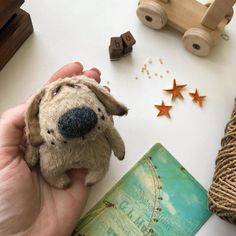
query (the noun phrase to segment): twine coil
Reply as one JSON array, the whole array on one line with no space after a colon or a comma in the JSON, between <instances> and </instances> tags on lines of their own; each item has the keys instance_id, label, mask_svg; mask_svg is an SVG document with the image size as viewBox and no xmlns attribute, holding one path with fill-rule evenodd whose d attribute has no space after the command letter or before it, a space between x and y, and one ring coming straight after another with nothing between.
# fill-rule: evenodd
<instances>
[{"instance_id":1,"label":"twine coil","mask_svg":"<svg viewBox=\"0 0 236 236\"><path fill-rule=\"evenodd\" d=\"M225 134L221 142L221 148L218 154L216 161L216 165L214 177L208 193L208 203L209 209L215 213L221 218L236 225L236 98L235 103L232 114L230 120L226 126L225 130Z\"/></svg>"}]
</instances>

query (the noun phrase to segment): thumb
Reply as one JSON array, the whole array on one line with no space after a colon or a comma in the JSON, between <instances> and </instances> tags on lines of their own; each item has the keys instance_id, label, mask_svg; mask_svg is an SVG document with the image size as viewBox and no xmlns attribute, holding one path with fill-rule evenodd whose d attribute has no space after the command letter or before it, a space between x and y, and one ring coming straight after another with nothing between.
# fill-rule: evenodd
<instances>
[{"instance_id":1,"label":"thumb","mask_svg":"<svg viewBox=\"0 0 236 236\"><path fill-rule=\"evenodd\" d=\"M24 113L26 109L26 104L22 104L14 108L12 108L8 110L3 113L0 119L0 156L4 153L9 154L12 156L16 156L18 154L19 150L19 146L21 143L23 137L24 131L25 122L24 121ZM2 156L0 159L1 160Z\"/></svg>"}]
</instances>

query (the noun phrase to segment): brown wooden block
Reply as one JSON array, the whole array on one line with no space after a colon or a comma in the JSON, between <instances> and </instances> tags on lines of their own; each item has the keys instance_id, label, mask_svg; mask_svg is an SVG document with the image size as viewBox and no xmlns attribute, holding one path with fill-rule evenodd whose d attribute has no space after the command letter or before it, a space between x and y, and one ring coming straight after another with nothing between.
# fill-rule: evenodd
<instances>
[{"instance_id":1,"label":"brown wooden block","mask_svg":"<svg viewBox=\"0 0 236 236\"><path fill-rule=\"evenodd\" d=\"M24 2L24 0L0 0L0 30L7 22L17 11Z\"/></svg>"},{"instance_id":2,"label":"brown wooden block","mask_svg":"<svg viewBox=\"0 0 236 236\"><path fill-rule=\"evenodd\" d=\"M130 47L128 47L124 48L123 53L124 56L132 52L133 48L132 46Z\"/></svg>"},{"instance_id":3,"label":"brown wooden block","mask_svg":"<svg viewBox=\"0 0 236 236\"><path fill-rule=\"evenodd\" d=\"M0 71L4 66L10 59L15 53L18 49L29 36L33 31L33 28L30 16L28 13L20 9L16 12L16 14L0 31Z\"/></svg>"},{"instance_id":4,"label":"brown wooden block","mask_svg":"<svg viewBox=\"0 0 236 236\"><path fill-rule=\"evenodd\" d=\"M121 58L123 54L124 53L117 52L113 50L111 46L109 46L109 50L110 60L117 60Z\"/></svg>"},{"instance_id":5,"label":"brown wooden block","mask_svg":"<svg viewBox=\"0 0 236 236\"><path fill-rule=\"evenodd\" d=\"M136 42L136 41L130 31L127 32L121 35L121 37L123 41L124 45L125 48L129 48L133 46Z\"/></svg>"},{"instance_id":6,"label":"brown wooden block","mask_svg":"<svg viewBox=\"0 0 236 236\"><path fill-rule=\"evenodd\" d=\"M124 48L123 45L122 39L119 37L112 37L110 43L109 49L110 59L112 60L116 60L120 58L121 56L122 58Z\"/></svg>"}]
</instances>

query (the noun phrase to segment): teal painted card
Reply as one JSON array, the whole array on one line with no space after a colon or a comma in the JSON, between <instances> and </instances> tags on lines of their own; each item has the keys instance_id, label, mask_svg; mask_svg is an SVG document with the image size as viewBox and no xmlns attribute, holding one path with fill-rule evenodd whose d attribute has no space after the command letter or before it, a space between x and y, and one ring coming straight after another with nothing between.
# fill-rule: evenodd
<instances>
[{"instance_id":1,"label":"teal painted card","mask_svg":"<svg viewBox=\"0 0 236 236\"><path fill-rule=\"evenodd\" d=\"M207 207L207 192L162 145L156 144L151 149L104 197L104 198L95 205L85 216L79 223L72 234L74 236L141 236L145 235L150 236L193 236L211 215Z\"/></svg>"}]
</instances>

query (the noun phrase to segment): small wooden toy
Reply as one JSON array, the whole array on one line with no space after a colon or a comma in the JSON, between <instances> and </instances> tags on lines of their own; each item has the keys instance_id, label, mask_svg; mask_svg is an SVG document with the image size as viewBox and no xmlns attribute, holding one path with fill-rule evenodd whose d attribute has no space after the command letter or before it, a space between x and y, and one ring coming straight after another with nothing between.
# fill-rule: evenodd
<instances>
[{"instance_id":1,"label":"small wooden toy","mask_svg":"<svg viewBox=\"0 0 236 236\"><path fill-rule=\"evenodd\" d=\"M124 46L124 49L123 54L126 55L131 52L132 52L132 48L133 50L132 46L136 43L136 41L133 36L130 32L131 31L129 31L125 33L120 36L122 38Z\"/></svg>"},{"instance_id":2,"label":"small wooden toy","mask_svg":"<svg viewBox=\"0 0 236 236\"><path fill-rule=\"evenodd\" d=\"M30 16L28 13L21 9L20 10L20 6L24 3L24 0L0 0L0 71L4 66L10 59L29 36L33 32L33 28Z\"/></svg>"},{"instance_id":3,"label":"small wooden toy","mask_svg":"<svg viewBox=\"0 0 236 236\"><path fill-rule=\"evenodd\" d=\"M136 42L136 41L130 31L129 31L125 33L124 33L119 37L112 37L110 41L109 49L110 59L113 60L117 60L126 55L132 52L132 47Z\"/></svg>"},{"instance_id":4,"label":"small wooden toy","mask_svg":"<svg viewBox=\"0 0 236 236\"><path fill-rule=\"evenodd\" d=\"M122 40L122 38L118 37L112 37L110 43L109 49L110 57L111 60L117 60L121 58L123 53L124 48Z\"/></svg>"},{"instance_id":5,"label":"small wooden toy","mask_svg":"<svg viewBox=\"0 0 236 236\"><path fill-rule=\"evenodd\" d=\"M140 20L147 26L153 29L161 29L167 24L184 34L183 41L185 48L190 52L198 56L207 56L224 30L225 26L229 23L233 15L233 5L235 4L236 0L216 0L211 3L204 5L195 0L140 0L137 11L137 14Z\"/></svg>"}]
</instances>

